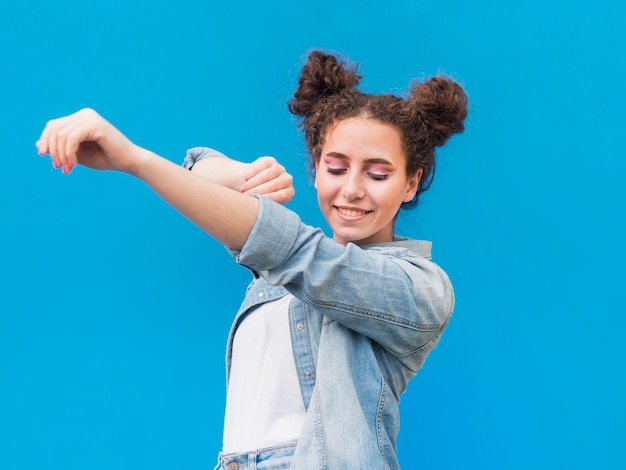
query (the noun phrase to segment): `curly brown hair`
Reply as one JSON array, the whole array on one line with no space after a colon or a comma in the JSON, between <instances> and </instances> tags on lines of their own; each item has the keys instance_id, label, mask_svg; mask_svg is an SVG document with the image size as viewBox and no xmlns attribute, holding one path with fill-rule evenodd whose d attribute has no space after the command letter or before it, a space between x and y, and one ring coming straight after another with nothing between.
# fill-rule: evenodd
<instances>
[{"instance_id":1,"label":"curly brown hair","mask_svg":"<svg viewBox=\"0 0 626 470\"><path fill-rule=\"evenodd\" d=\"M468 98L462 87L450 78L443 76L436 76L422 82L412 83L407 99L390 94L378 95L363 93L356 88L362 77L357 73L358 65L349 66L334 55L315 50L309 53L308 61L303 67L299 80L299 86L288 104L290 112L299 117L299 126L304 132L311 160L311 172L319 161L327 132L335 122L354 117L366 117L394 126L400 131L405 154L407 175L411 176L421 169L423 173L414 200L401 205L409 209L417 205L419 195L431 186L435 171L435 148L443 145L454 134L464 131L463 122L467 115Z\"/></svg>"}]
</instances>

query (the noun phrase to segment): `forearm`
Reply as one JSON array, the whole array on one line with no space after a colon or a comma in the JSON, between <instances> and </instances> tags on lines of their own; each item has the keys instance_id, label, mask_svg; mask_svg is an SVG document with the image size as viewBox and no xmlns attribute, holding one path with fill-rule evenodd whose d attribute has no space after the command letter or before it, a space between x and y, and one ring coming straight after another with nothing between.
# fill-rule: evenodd
<instances>
[{"instance_id":1,"label":"forearm","mask_svg":"<svg viewBox=\"0 0 626 470\"><path fill-rule=\"evenodd\" d=\"M192 166L191 171L200 176L220 185L234 190L239 191L245 182L245 173L249 165L245 163L234 160L224 156L214 156L199 160Z\"/></svg>"},{"instance_id":2,"label":"forearm","mask_svg":"<svg viewBox=\"0 0 626 470\"><path fill-rule=\"evenodd\" d=\"M232 249L238 250L242 248L257 218L259 203L256 198L245 196L214 179L202 177L144 149L138 149L140 157L129 173L145 182L170 205L210 235ZM205 160L223 160L236 163L232 160L220 158Z\"/></svg>"}]
</instances>

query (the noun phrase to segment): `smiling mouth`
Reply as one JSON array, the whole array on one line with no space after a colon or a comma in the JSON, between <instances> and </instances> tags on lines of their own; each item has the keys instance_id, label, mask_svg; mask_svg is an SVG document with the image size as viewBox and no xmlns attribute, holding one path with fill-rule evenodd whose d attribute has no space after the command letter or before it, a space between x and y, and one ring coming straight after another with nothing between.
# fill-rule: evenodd
<instances>
[{"instance_id":1,"label":"smiling mouth","mask_svg":"<svg viewBox=\"0 0 626 470\"><path fill-rule=\"evenodd\" d=\"M365 215L372 211L359 210L342 208L340 207L336 207L337 211L342 215L349 217L357 217Z\"/></svg>"}]
</instances>

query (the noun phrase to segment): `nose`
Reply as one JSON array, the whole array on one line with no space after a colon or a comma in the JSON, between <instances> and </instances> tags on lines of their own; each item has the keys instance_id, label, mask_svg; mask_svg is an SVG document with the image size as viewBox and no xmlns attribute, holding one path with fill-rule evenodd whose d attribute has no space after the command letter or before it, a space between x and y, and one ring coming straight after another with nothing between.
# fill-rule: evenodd
<instances>
[{"instance_id":1,"label":"nose","mask_svg":"<svg viewBox=\"0 0 626 470\"><path fill-rule=\"evenodd\" d=\"M357 200L363 198L365 194L364 188L362 183L361 176L356 172L350 172L347 176L344 184L342 188L342 194L346 200L351 201Z\"/></svg>"}]
</instances>

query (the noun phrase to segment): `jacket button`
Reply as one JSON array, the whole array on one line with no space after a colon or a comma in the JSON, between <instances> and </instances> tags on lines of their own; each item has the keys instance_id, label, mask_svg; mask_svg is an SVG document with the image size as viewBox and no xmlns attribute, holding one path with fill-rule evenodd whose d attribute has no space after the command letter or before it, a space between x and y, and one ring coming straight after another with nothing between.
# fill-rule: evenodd
<instances>
[{"instance_id":1,"label":"jacket button","mask_svg":"<svg viewBox=\"0 0 626 470\"><path fill-rule=\"evenodd\" d=\"M265 295L264 294L263 292L259 292L258 295L259 298L261 298Z\"/></svg>"},{"instance_id":2,"label":"jacket button","mask_svg":"<svg viewBox=\"0 0 626 470\"><path fill-rule=\"evenodd\" d=\"M311 374L312 375L310 371L305 371L304 374L305 378L307 378L307 379L311 378Z\"/></svg>"},{"instance_id":3,"label":"jacket button","mask_svg":"<svg viewBox=\"0 0 626 470\"><path fill-rule=\"evenodd\" d=\"M302 323L298 323L296 326L298 330L302 330L304 329L304 325Z\"/></svg>"},{"instance_id":4,"label":"jacket button","mask_svg":"<svg viewBox=\"0 0 626 470\"><path fill-rule=\"evenodd\" d=\"M238 470L239 468L239 464L236 462L230 462L227 466L227 470Z\"/></svg>"}]
</instances>

